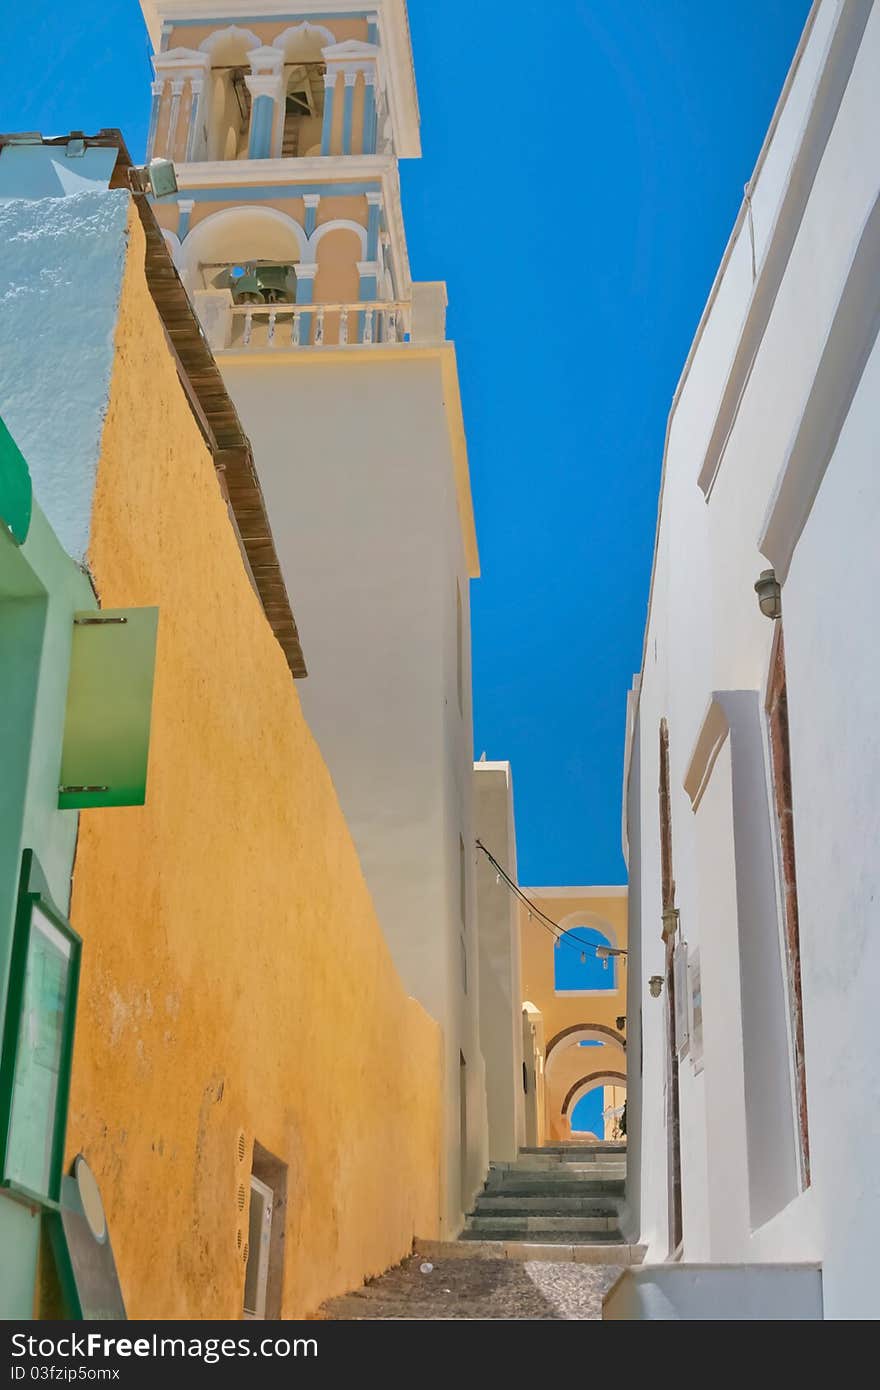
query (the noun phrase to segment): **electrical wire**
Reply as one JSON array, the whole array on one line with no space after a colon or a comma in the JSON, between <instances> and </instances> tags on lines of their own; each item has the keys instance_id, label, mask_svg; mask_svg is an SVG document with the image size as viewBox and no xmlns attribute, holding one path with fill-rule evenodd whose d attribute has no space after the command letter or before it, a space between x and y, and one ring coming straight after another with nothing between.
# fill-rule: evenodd
<instances>
[{"instance_id":1,"label":"electrical wire","mask_svg":"<svg viewBox=\"0 0 880 1390\"><path fill-rule=\"evenodd\" d=\"M594 950L595 956L626 957L628 953L626 949L610 947L601 947L594 943L575 938L580 944L574 945L568 938L576 929L569 932L545 913L526 895L482 842L478 838L475 845L484 855L510 890L528 908L530 917L536 919L540 925L552 935L557 944L563 944L583 954L586 949Z\"/></svg>"}]
</instances>

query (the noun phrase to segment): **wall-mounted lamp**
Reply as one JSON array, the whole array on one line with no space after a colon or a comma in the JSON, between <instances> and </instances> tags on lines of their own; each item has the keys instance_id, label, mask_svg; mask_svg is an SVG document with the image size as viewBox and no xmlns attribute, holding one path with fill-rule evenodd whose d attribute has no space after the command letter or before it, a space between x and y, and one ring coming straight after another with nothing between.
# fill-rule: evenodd
<instances>
[{"instance_id":1,"label":"wall-mounted lamp","mask_svg":"<svg viewBox=\"0 0 880 1390\"><path fill-rule=\"evenodd\" d=\"M758 596L759 606L763 615L772 620L780 619L782 610L781 601L781 586L776 577L774 569L769 569L762 572L754 586L755 591Z\"/></svg>"},{"instance_id":2,"label":"wall-mounted lamp","mask_svg":"<svg viewBox=\"0 0 880 1390\"><path fill-rule=\"evenodd\" d=\"M155 157L148 165L132 167L131 172L131 182L136 191L151 193L154 198L159 198L176 193L178 189L175 167L172 161Z\"/></svg>"},{"instance_id":3,"label":"wall-mounted lamp","mask_svg":"<svg viewBox=\"0 0 880 1390\"><path fill-rule=\"evenodd\" d=\"M679 908L670 907L663 910L662 915L662 921L663 925L662 936L665 941L674 935L679 927L680 915Z\"/></svg>"},{"instance_id":4,"label":"wall-mounted lamp","mask_svg":"<svg viewBox=\"0 0 880 1390\"><path fill-rule=\"evenodd\" d=\"M660 996L664 982L664 977L660 975L652 975L649 980L649 990L652 998L657 998Z\"/></svg>"},{"instance_id":5,"label":"wall-mounted lamp","mask_svg":"<svg viewBox=\"0 0 880 1390\"><path fill-rule=\"evenodd\" d=\"M624 1031L626 1024L626 1016L616 1016L616 1026L619 1031Z\"/></svg>"}]
</instances>

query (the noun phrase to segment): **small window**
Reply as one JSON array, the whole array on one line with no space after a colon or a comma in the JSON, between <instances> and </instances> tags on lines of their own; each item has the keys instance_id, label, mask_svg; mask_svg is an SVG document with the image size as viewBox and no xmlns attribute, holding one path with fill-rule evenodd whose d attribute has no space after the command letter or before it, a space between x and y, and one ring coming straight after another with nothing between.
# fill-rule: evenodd
<instances>
[{"instance_id":1,"label":"small window","mask_svg":"<svg viewBox=\"0 0 880 1390\"><path fill-rule=\"evenodd\" d=\"M616 958L610 953L613 948L608 938L597 928L582 926L573 928L559 937L553 951L554 959L554 987L557 992L613 992L617 987Z\"/></svg>"},{"instance_id":2,"label":"small window","mask_svg":"<svg viewBox=\"0 0 880 1390\"><path fill-rule=\"evenodd\" d=\"M281 1317L285 1223L287 1200L287 1166L255 1140L253 1151L247 1229L242 1234L246 1243L245 1257L246 1261L243 1303L243 1314L246 1319L263 1319L276 1320Z\"/></svg>"},{"instance_id":3,"label":"small window","mask_svg":"<svg viewBox=\"0 0 880 1390\"><path fill-rule=\"evenodd\" d=\"M266 1310L272 1225L273 1193L271 1188L252 1175L250 1182L250 1201L248 1235L248 1252L244 1296L244 1316L251 1319L265 1319Z\"/></svg>"},{"instance_id":4,"label":"small window","mask_svg":"<svg viewBox=\"0 0 880 1390\"><path fill-rule=\"evenodd\" d=\"M677 1055L681 1058L688 1054L690 1039L690 995L688 979L688 951L686 943L681 942L674 948L673 961L673 971L675 1002L675 1034Z\"/></svg>"},{"instance_id":5,"label":"small window","mask_svg":"<svg viewBox=\"0 0 880 1390\"><path fill-rule=\"evenodd\" d=\"M700 956L698 950L689 955L687 965L689 1020L689 1046L691 1062L695 1072L701 1071L703 1064L703 1025Z\"/></svg>"}]
</instances>

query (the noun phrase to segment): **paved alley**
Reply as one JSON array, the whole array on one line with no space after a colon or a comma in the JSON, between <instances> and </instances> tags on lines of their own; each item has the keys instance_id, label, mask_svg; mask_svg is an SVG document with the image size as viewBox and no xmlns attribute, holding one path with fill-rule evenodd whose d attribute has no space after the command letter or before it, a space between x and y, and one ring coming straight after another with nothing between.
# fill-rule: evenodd
<instances>
[{"instance_id":1,"label":"paved alley","mask_svg":"<svg viewBox=\"0 0 880 1390\"><path fill-rule=\"evenodd\" d=\"M391 1319L428 1319L602 1320L602 1296L622 1270L619 1266L568 1262L520 1261L504 1258L454 1257L431 1260L420 1251L400 1265L354 1293L329 1301L320 1316L332 1320ZM430 1272L420 1272L430 1264Z\"/></svg>"}]
</instances>

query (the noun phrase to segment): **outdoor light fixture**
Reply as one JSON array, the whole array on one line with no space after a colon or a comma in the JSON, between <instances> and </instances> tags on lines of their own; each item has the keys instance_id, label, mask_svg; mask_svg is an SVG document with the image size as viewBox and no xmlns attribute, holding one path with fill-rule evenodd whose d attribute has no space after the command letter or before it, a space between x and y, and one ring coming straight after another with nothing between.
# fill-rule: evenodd
<instances>
[{"instance_id":1,"label":"outdoor light fixture","mask_svg":"<svg viewBox=\"0 0 880 1390\"><path fill-rule=\"evenodd\" d=\"M624 1031L626 1024L626 1016L616 1016L616 1026L619 1031Z\"/></svg>"},{"instance_id":2,"label":"outdoor light fixture","mask_svg":"<svg viewBox=\"0 0 880 1390\"><path fill-rule=\"evenodd\" d=\"M758 596L759 606L763 615L772 620L778 620L781 616L781 587L772 568L762 572L754 586L755 591Z\"/></svg>"},{"instance_id":3,"label":"outdoor light fixture","mask_svg":"<svg viewBox=\"0 0 880 1390\"><path fill-rule=\"evenodd\" d=\"M670 907L663 910L662 915L663 928L662 935L663 939L665 940L675 935L679 925L680 914L678 909L674 907Z\"/></svg>"},{"instance_id":4,"label":"outdoor light fixture","mask_svg":"<svg viewBox=\"0 0 880 1390\"><path fill-rule=\"evenodd\" d=\"M155 158L147 165L134 167L131 171L132 184L137 192L151 193L156 199L172 195L178 191L178 186L175 168L173 162L165 159Z\"/></svg>"},{"instance_id":5,"label":"outdoor light fixture","mask_svg":"<svg viewBox=\"0 0 880 1390\"><path fill-rule=\"evenodd\" d=\"M608 961L611 954L609 948L597 945L595 952L597 959L601 960L603 965L603 969L608 970Z\"/></svg>"},{"instance_id":6,"label":"outdoor light fixture","mask_svg":"<svg viewBox=\"0 0 880 1390\"><path fill-rule=\"evenodd\" d=\"M649 980L649 988L651 997L656 998L660 996L663 987L664 977L660 975L652 975Z\"/></svg>"}]
</instances>

